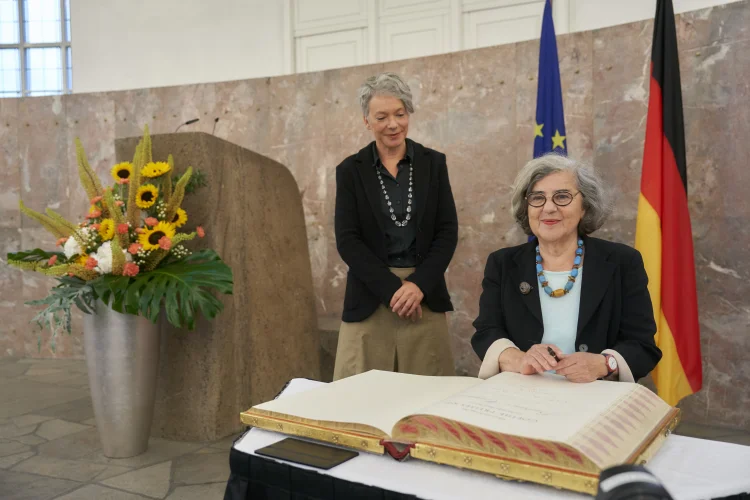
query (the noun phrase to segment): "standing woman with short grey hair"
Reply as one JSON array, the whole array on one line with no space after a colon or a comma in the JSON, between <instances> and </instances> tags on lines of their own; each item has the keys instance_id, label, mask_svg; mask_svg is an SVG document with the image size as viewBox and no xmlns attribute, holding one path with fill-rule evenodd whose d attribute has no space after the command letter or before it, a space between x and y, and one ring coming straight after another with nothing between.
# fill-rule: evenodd
<instances>
[{"instance_id":1,"label":"standing woman with short grey hair","mask_svg":"<svg viewBox=\"0 0 750 500\"><path fill-rule=\"evenodd\" d=\"M383 73L367 79L358 90L365 128L371 132L374 141L355 154L345 159L336 169L335 233L338 251L349 268L334 373L334 381L373 369L425 375L455 375L445 312L453 310L444 275L457 245L457 215L448 175L445 155L407 139L410 116L414 111L410 88L399 76L392 73Z\"/></svg>"}]
</instances>

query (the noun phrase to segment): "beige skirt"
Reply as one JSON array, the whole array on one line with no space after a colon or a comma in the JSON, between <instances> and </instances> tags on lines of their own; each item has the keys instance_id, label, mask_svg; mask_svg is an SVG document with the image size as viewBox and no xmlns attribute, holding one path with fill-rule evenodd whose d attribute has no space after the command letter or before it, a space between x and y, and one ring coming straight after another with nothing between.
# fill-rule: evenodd
<instances>
[{"instance_id":1,"label":"beige skirt","mask_svg":"<svg viewBox=\"0 0 750 500\"><path fill-rule=\"evenodd\" d=\"M456 375L451 349L446 314L433 312L422 302L423 317L418 320L402 319L388 307L381 304L374 313L363 321L350 323L342 322L339 333L333 380L337 380L373 369L423 375ZM414 268L392 268L391 271L402 279L413 273Z\"/></svg>"}]
</instances>

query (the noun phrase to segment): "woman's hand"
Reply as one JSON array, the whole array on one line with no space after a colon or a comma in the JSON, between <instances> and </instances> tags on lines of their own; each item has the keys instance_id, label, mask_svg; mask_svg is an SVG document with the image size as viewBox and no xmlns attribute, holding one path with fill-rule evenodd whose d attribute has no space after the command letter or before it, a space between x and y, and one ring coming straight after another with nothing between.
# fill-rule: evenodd
<instances>
[{"instance_id":1,"label":"woman's hand","mask_svg":"<svg viewBox=\"0 0 750 500\"><path fill-rule=\"evenodd\" d=\"M422 308L419 304L412 314L408 316L408 320L409 318L412 322L416 322L422 318Z\"/></svg>"},{"instance_id":2,"label":"woman's hand","mask_svg":"<svg viewBox=\"0 0 750 500\"><path fill-rule=\"evenodd\" d=\"M502 352L498 359L501 371L510 371L528 375L539 373L543 373L550 370L555 370L558 363L550 353L549 355L548 348L552 349L559 359L562 359L564 355L560 349L556 346L551 344L536 344L527 351L523 352L517 349L507 349Z\"/></svg>"},{"instance_id":3,"label":"woman's hand","mask_svg":"<svg viewBox=\"0 0 750 500\"><path fill-rule=\"evenodd\" d=\"M565 376L569 380L573 382L584 383L591 382L603 377L607 376L608 372L606 364L606 359L602 354L598 354L585 352L579 352L569 355L565 355L557 365L555 369L557 374Z\"/></svg>"},{"instance_id":4,"label":"woman's hand","mask_svg":"<svg viewBox=\"0 0 750 500\"><path fill-rule=\"evenodd\" d=\"M420 304L424 297L424 295L420 288L415 284L409 281L403 281L402 286L396 291L391 300L390 305L391 309L402 318L406 318L412 315Z\"/></svg>"}]
</instances>

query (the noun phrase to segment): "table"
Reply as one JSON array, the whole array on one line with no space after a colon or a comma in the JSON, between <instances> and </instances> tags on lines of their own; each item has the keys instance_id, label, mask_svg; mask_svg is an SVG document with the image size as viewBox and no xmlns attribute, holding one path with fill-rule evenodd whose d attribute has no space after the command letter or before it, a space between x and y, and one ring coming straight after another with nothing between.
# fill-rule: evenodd
<instances>
[{"instance_id":1,"label":"table","mask_svg":"<svg viewBox=\"0 0 750 500\"><path fill-rule=\"evenodd\" d=\"M591 499L586 495L535 484L501 480L491 475L417 460L397 461L390 457L366 453L327 471L258 456L256 450L289 436L254 428L237 440L231 451L230 463L232 471L224 500L243 500L251 498L281 498L298 499L321 498L346 498L452 500L464 498L521 498L531 500L576 499ZM750 447L726 443L672 435L646 467L661 480L675 500L716 499L750 492ZM322 383L294 378L279 397L310 389ZM287 493L289 489L306 492L298 494ZM750 498L749 494L736 498Z\"/></svg>"}]
</instances>

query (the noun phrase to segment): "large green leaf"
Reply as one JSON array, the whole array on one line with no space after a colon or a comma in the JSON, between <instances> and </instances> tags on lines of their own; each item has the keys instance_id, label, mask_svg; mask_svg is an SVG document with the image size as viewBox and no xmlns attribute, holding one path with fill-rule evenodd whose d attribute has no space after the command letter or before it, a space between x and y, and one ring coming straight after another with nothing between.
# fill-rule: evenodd
<instances>
[{"instance_id":1,"label":"large green leaf","mask_svg":"<svg viewBox=\"0 0 750 500\"><path fill-rule=\"evenodd\" d=\"M209 319L214 318L223 308L223 304L215 297L213 292L231 294L233 285L231 270L213 250L203 250L184 259L131 278L122 276L103 276L92 283L98 296L118 312L143 315L156 323L160 310L164 309L168 321L174 326L194 329L196 317L198 313Z\"/></svg>"}]
</instances>

